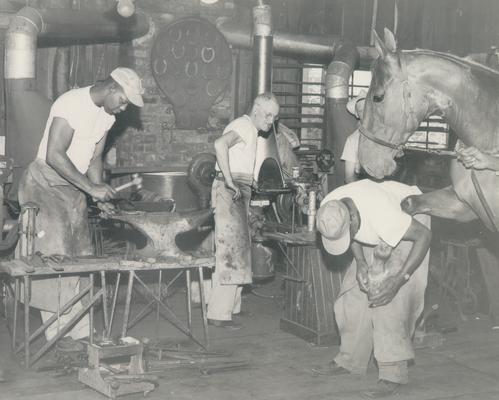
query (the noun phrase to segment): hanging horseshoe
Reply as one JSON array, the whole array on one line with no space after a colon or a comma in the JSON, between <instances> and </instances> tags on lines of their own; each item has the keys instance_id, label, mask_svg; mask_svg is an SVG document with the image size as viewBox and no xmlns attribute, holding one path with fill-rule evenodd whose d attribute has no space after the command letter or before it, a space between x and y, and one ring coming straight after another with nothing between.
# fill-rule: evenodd
<instances>
[{"instance_id":1,"label":"hanging horseshoe","mask_svg":"<svg viewBox=\"0 0 499 400\"><path fill-rule=\"evenodd\" d=\"M183 44L181 47L181 53L177 53L177 51L175 46L174 44L171 48L171 52L175 59L178 59L182 58L185 54L185 47Z\"/></svg>"},{"instance_id":2,"label":"hanging horseshoe","mask_svg":"<svg viewBox=\"0 0 499 400\"><path fill-rule=\"evenodd\" d=\"M208 64L210 63L214 60L215 56L215 51L213 47L203 47L201 51L201 57L204 63Z\"/></svg>"},{"instance_id":3,"label":"hanging horseshoe","mask_svg":"<svg viewBox=\"0 0 499 400\"><path fill-rule=\"evenodd\" d=\"M180 40L182 36L182 30L180 29L176 29L176 33L178 33L174 36L175 31L173 28L169 30L169 35L172 40L176 42L180 41Z\"/></svg>"},{"instance_id":4,"label":"hanging horseshoe","mask_svg":"<svg viewBox=\"0 0 499 400\"><path fill-rule=\"evenodd\" d=\"M187 61L186 65L185 66L185 73L187 77L191 78L197 76L198 72L198 64L195 62ZM193 66L193 72L191 72L191 66Z\"/></svg>"},{"instance_id":5,"label":"hanging horseshoe","mask_svg":"<svg viewBox=\"0 0 499 400\"><path fill-rule=\"evenodd\" d=\"M156 59L153 63L153 68L154 72L158 75L162 75L166 73L167 69L167 61L164 59L158 60L160 59ZM160 67L158 64L160 62L161 64L161 70Z\"/></svg>"}]
</instances>

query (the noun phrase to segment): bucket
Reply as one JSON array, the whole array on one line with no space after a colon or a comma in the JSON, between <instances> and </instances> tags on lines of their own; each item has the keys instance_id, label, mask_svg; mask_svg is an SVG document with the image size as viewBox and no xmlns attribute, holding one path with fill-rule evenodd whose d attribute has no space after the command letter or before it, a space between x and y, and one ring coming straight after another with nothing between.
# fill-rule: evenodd
<instances>
[{"instance_id":1,"label":"bucket","mask_svg":"<svg viewBox=\"0 0 499 400\"><path fill-rule=\"evenodd\" d=\"M193 192L187 182L187 172L160 172L156 173L143 173L142 175L143 181L141 186L145 189L153 192L165 199L170 198L175 200L176 206L176 211L185 212L199 210L200 208L198 204L197 197Z\"/></svg>"},{"instance_id":2,"label":"bucket","mask_svg":"<svg viewBox=\"0 0 499 400\"><path fill-rule=\"evenodd\" d=\"M253 279L258 280L268 279L274 277L275 273L275 254L276 250L273 248L265 245L265 242L258 242L253 241L251 250L252 260L252 275Z\"/></svg>"}]
</instances>

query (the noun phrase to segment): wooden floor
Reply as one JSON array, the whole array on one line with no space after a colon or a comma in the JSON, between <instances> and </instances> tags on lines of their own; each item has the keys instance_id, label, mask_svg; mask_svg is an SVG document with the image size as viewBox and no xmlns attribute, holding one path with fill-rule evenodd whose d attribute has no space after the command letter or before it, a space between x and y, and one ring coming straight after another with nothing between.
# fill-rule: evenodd
<instances>
[{"instance_id":1,"label":"wooden floor","mask_svg":"<svg viewBox=\"0 0 499 400\"><path fill-rule=\"evenodd\" d=\"M244 325L240 331L229 331L223 328L209 327L212 338L212 350L232 352L233 359L249 361L251 368L205 376L196 369L174 369L165 374L156 390L148 395L150 399L172 399L179 400L196 399L211 400L280 399L286 400L341 399L361 399L363 391L376 383L377 370L372 364L366 377L350 376L327 377L315 376L309 371L312 366L329 361L337 353L337 347L317 347L280 330L279 321L282 298L270 299L248 294L243 298L243 309L251 314L238 320ZM444 344L434 349L428 348L417 350L416 363L410 369L411 382L396 399L430 400L447 399L499 400L499 330L493 330L487 316L471 317L467 322L460 321L457 332L446 334ZM4 321L0 321L0 363L5 372L6 381L0 384L0 400L77 400L104 399L104 397L79 383L75 375L55 377L53 373L43 373L23 370L10 354L8 333ZM151 314L129 333L137 338L148 337L153 339L157 336L172 341L183 341L167 322L157 323ZM281 284L277 281L259 288L260 292L279 296ZM170 300L175 307L183 306L180 291ZM200 333L199 310L195 309L195 330ZM142 393L123 397L130 400L143 398Z\"/></svg>"}]
</instances>

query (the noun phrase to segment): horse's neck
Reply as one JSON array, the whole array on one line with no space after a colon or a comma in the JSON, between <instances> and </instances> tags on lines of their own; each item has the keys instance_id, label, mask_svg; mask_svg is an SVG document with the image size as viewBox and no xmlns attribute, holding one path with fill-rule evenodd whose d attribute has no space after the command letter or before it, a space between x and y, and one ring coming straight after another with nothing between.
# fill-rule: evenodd
<instances>
[{"instance_id":1,"label":"horse's neck","mask_svg":"<svg viewBox=\"0 0 499 400\"><path fill-rule=\"evenodd\" d=\"M497 107L497 99L490 99L488 92L481 92L481 88L470 78L469 70L462 65L444 57L429 56L416 61L421 63L419 70L424 71L421 75L420 82L427 90L426 98L429 102L428 115L435 111L439 110L450 127L465 144L472 145L484 150L497 151L499 146L499 113L494 112ZM496 114L494 119L490 116Z\"/></svg>"}]
</instances>

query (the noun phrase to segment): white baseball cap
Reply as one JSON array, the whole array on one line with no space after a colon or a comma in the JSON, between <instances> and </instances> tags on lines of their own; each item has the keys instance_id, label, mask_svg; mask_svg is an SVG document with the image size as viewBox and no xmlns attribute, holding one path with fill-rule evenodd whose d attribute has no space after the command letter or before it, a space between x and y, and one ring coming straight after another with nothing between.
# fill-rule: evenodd
<instances>
[{"instance_id":1,"label":"white baseball cap","mask_svg":"<svg viewBox=\"0 0 499 400\"><path fill-rule=\"evenodd\" d=\"M143 107L144 104L142 96L144 92L142 85L141 80L135 71L129 68L122 67L118 67L112 71L110 75L116 83L117 83L122 87L125 94L128 100L133 104L139 107Z\"/></svg>"},{"instance_id":2,"label":"white baseball cap","mask_svg":"<svg viewBox=\"0 0 499 400\"><path fill-rule=\"evenodd\" d=\"M359 101L365 101L365 100L367 96L367 91L363 89L358 93L358 95L357 96L353 98L348 101L346 107L348 112L353 115L357 118L359 118L359 115L358 115L356 110L356 106Z\"/></svg>"},{"instance_id":3,"label":"white baseball cap","mask_svg":"<svg viewBox=\"0 0 499 400\"><path fill-rule=\"evenodd\" d=\"M321 205L317 213L316 223L317 229L322 234L322 242L325 250L334 255L339 255L345 253L348 249L350 245L350 215L347 207L341 200L331 200Z\"/></svg>"}]
</instances>

